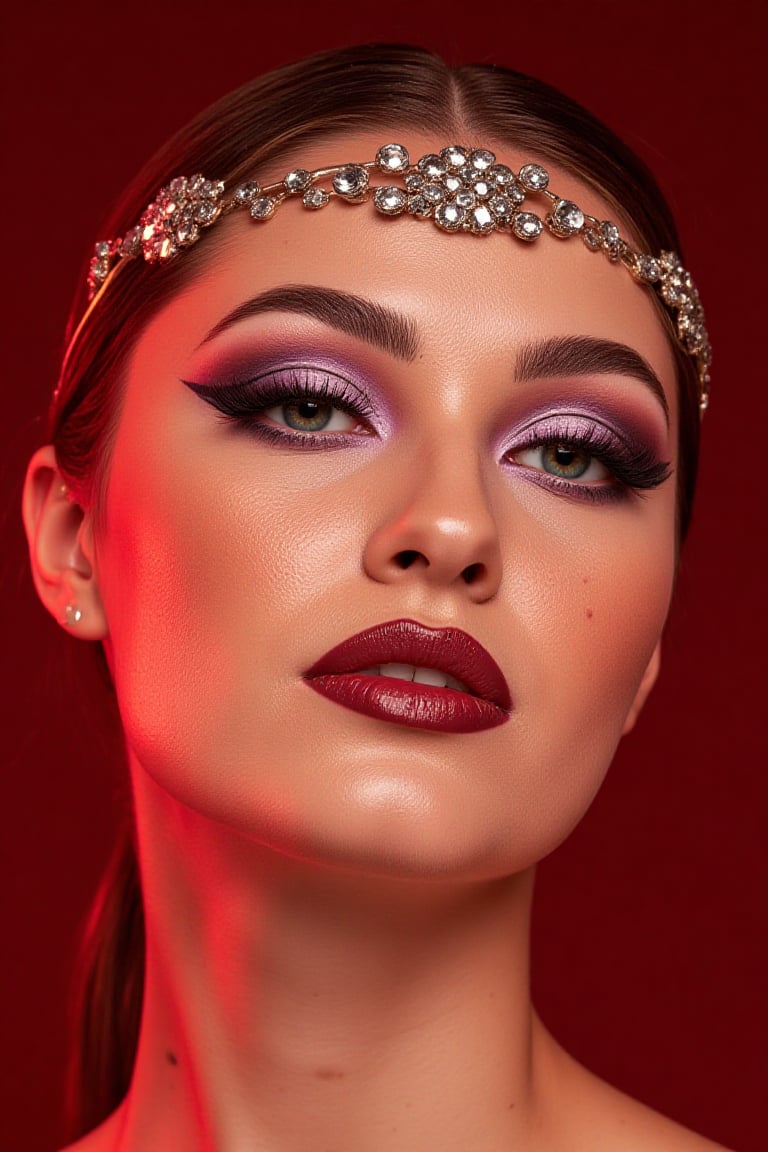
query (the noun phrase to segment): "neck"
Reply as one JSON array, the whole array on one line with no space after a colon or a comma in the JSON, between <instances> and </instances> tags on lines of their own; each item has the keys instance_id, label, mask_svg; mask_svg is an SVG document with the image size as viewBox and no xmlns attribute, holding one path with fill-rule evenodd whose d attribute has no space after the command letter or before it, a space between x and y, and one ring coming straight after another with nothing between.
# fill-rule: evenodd
<instances>
[{"instance_id":1,"label":"neck","mask_svg":"<svg viewBox=\"0 0 768 1152\"><path fill-rule=\"evenodd\" d=\"M256 1149L308 1152L332 1146L342 1152L403 1152L418 1147L489 1150L531 1131L537 1051L544 1042L530 1005L528 959L533 869L512 877L470 882L372 877L323 867L263 848L177 804L145 777L136 798L148 929L145 1003L134 1080L121 1112L119 1152L151 1147L194 1152L252 1152Z\"/></svg>"}]
</instances>

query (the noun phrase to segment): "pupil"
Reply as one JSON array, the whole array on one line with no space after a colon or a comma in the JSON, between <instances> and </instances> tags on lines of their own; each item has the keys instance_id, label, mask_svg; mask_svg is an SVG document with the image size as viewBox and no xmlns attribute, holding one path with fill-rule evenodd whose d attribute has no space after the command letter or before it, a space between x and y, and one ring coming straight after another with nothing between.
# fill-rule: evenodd
<instances>
[{"instance_id":1,"label":"pupil","mask_svg":"<svg viewBox=\"0 0 768 1152\"><path fill-rule=\"evenodd\" d=\"M573 450L558 445L555 452L556 461L559 465L567 467L573 464L575 454Z\"/></svg>"}]
</instances>

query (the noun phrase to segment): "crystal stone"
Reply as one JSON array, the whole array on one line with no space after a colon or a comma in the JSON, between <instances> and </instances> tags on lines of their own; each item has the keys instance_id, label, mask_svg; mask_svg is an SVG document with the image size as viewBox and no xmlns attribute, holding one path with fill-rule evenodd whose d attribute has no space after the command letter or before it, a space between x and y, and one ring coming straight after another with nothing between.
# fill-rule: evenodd
<instances>
[{"instance_id":1,"label":"crystal stone","mask_svg":"<svg viewBox=\"0 0 768 1152\"><path fill-rule=\"evenodd\" d=\"M473 182L472 186L475 194L478 198L483 199L487 198L491 192L491 186L488 181L484 176L480 175Z\"/></svg>"},{"instance_id":2,"label":"crystal stone","mask_svg":"<svg viewBox=\"0 0 768 1152\"><path fill-rule=\"evenodd\" d=\"M438 204L444 200L446 196L446 191L444 187L436 183L426 183L422 189L421 194L426 200L434 205Z\"/></svg>"},{"instance_id":3,"label":"crystal stone","mask_svg":"<svg viewBox=\"0 0 768 1152\"><path fill-rule=\"evenodd\" d=\"M250 215L255 219L263 220L271 217L275 210L276 202L272 197L262 195L254 198L250 204Z\"/></svg>"},{"instance_id":4,"label":"crystal stone","mask_svg":"<svg viewBox=\"0 0 768 1152\"><path fill-rule=\"evenodd\" d=\"M445 161L439 156L435 154L427 154L418 161L418 169L426 177L431 180L441 177L446 173L447 166Z\"/></svg>"},{"instance_id":5,"label":"crystal stone","mask_svg":"<svg viewBox=\"0 0 768 1152\"><path fill-rule=\"evenodd\" d=\"M378 151L376 157L376 163L380 170L389 173L398 173L406 171L410 163L408 151L401 145L393 143L381 147Z\"/></svg>"},{"instance_id":6,"label":"crystal stone","mask_svg":"<svg viewBox=\"0 0 768 1152\"><path fill-rule=\"evenodd\" d=\"M179 245L184 247L193 244L199 237L199 229L196 223L192 220L185 220L179 226L176 231L176 239Z\"/></svg>"},{"instance_id":7,"label":"crystal stone","mask_svg":"<svg viewBox=\"0 0 768 1152\"><path fill-rule=\"evenodd\" d=\"M440 156L446 163L450 167L457 170L462 168L467 162L469 153L467 149L462 146L457 145L454 145L441 149Z\"/></svg>"},{"instance_id":8,"label":"crystal stone","mask_svg":"<svg viewBox=\"0 0 768 1152\"><path fill-rule=\"evenodd\" d=\"M605 221L600 224L600 233L603 244L606 248L615 248L618 244L620 240L620 235L618 227L612 221Z\"/></svg>"},{"instance_id":9,"label":"crystal stone","mask_svg":"<svg viewBox=\"0 0 768 1152\"><path fill-rule=\"evenodd\" d=\"M476 197L473 191L468 189L464 189L456 193L455 202L461 209L466 210L473 208L476 202Z\"/></svg>"},{"instance_id":10,"label":"crystal stone","mask_svg":"<svg viewBox=\"0 0 768 1152\"><path fill-rule=\"evenodd\" d=\"M498 221L502 223L508 223L511 219L514 212L514 205L510 199L506 196L497 194L489 199L487 203L490 210Z\"/></svg>"},{"instance_id":11,"label":"crystal stone","mask_svg":"<svg viewBox=\"0 0 768 1152\"><path fill-rule=\"evenodd\" d=\"M260 189L258 182L254 181L250 181L241 185L235 190L233 198L234 203L239 206L248 203L259 193Z\"/></svg>"},{"instance_id":12,"label":"crystal stone","mask_svg":"<svg viewBox=\"0 0 768 1152\"><path fill-rule=\"evenodd\" d=\"M507 166L503 164L495 164L487 171L487 178L502 189L515 181L514 172Z\"/></svg>"},{"instance_id":13,"label":"crystal stone","mask_svg":"<svg viewBox=\"0 0 768 1152\"><path fill-rule=\"evenodd\" d=\"M298 194L303 192L307 187L311 178L311 173L301 167L288 173L283 182L288 191L292 194Z\"/></svg>"},{"instance_id":14,"label":"crystal stone","mask_svg":"<svg viewBox=\"0 0 768 1152\"><path fill-rule=\"evenodd\" d=\"M424 218L428 217L432 214L433 206L420 194L416 194L409 199L408 204L408 211L413 215L417 217Z\"/></svg>"},{"instance_id":15,"label":"crystal stone","mask_svg":"<svg viewBox=\"0 0 768 1152\"><path fill-rule=\"evenodd\" d=\"M124 237L120 249L123 256L132 256L137 255L141 249L142 230L139 225L129 230Z\"/></svg>"},{"instance_id":16,"label":"crystal stone","mask_svg":"<svg viewBox=\"0 0 768 1152\"><path fill-rule=\"evenodd\" d=\"M470 153L469 160L470 166L478 172L484 172L491 168L495 163L495 155L491 151L484 149L475 149Z\"/></svg>"},{"instance_id":17,"label":"crystal stone","mask_svg":"<svg viewBox=\"0 0 768 1152\"><path fill-rule=\"evenodd\" d=\"M221 210L220 206L214 200L204 200L196 205L194 211L194 218L197 223L203 226L209 226L218 216Z\"/></svg>"},{"instance_id":18,"label":"crystal stone","mask_svg":"<svg viewBox=\"0 0 768 1152\"><path fill-rule=\"evenodd\" d=\"M523 166L520 170L518 178L523 187L529 191L542 191L547 188L549 181L549 176L547 171L540 165L534 163L530 163Z\"/></svg>"},{"instance_id":19,"label":"crystal stone","mask_svg":"<svg viewBox=\"0 0 768 1152\"><path fill-rule=\"evenodd\" d=\"M187 181L185 177L176 177L169 183L168 190L172 197L176 197L185 196L187 189Z\"/></svg>"},{"instance_id":20,"label":"crystal stone","mask_svg":"<svg viewBox=\"0 0 768 1152\"><path fill-rule=\"evenodd\" d=\"M452 174L446 174L443 178L443 184L448 193L454 194L459 190L464 187L464 181L459 175L450 173Z\"/></svg>"},{"instance_id":21,"label":"crystal stone","mask_svg":"<svg viewBox=\"0 0 768 1152\"><path fill-rule=\"evenodd\" d=\"M634 269L637 275L643 280L649 282L654 282L660 279L661 269L658 261L650 255L642 254L636 258Z\"/></svg>"},{"instance_id":22,"label":"crystal stone","mask_svg":"<svg viewBox=\"0 0 768 1152\"><path fill-rule=\"evenodd\" d=\"M111 252L111 247L109 241L101 241L96 243L94 250L94 253L97 258L101 258L108 257Z\"/></svg>"},{"instance_id":23,"label":"crystal stone","mask_svg":"<svg viewBox=\"0 0 768 1152\"><path fill-rule=\"evenodd\" d=\"M322 208L330 201L330 195L327 190L319 187L310 187L305 191L302 199L305 207L315 210Z\"/></svg>"},{"instance_id":24,"label":"crystal stone","mask_svg":"<svg viewBox=\"0 0 768 1152\"><path fill-rule=\"evenodd\" d=\"M454 231L460 229L466 218L466 212L457 202L447 202L440 205L435 212L435 220L438 225L445 230L450 231Z\"/></svg>"},{"instance_id":25,"label":"crystal stone","mask_svg":"<svg viewBox=\"0 0 768 1152\"><path fill-rule=\"evenodd\" d=\"M584 226L584 215L581 209L573 202L566 200L559 200L552 213L551 219L552 225L556 231L564 235L571 235L577 232Z\"/></svg>"},{"instance_id":26,"label":"crystal stone","mask_svg":"<svg viewBox=\"0 0 768 1152\"><path fill-rule=\"evenodd\" d=\"M414 193L420 190L424 184L424 177L420 174L415 172L409 174L404 178L404 182L408 190Z\"/></svg>"},{"instance_id":27,"label":"crystal stone","mask_svg":"<svg viewBox=\"0 0 768 1152\"><path fill-rule=\"evenodd\" d=\"M395 186L383 186L376 189L374 196L374 204L376 208L384 214L393 215L397 215L404 211L407 206L407 194L402 189Z\"/></svg>"},{"instance_id":28,"label":"crystal stone","mask_svg":"<svg viewBox=\"0 0 768 1152\"><path fill-rule=\"evenodd\" d=\"M478 234L487 234L493 231L495 227L495 221L494 217L489 209L484 203L474 208L470 217L470 227L472 232Z\"/></svg>"},{"instance_id":29,"label":"crystal stone","mask_svg":"<svg viewBox=\"0 0 768 1152\"><path fill-rule=\"evenodd\" d=\"M356 165L351 165L344 168L333 177L333 188L338 194L347 198L357 198L367 189L369 177L366 169Z\"/></svg>"},{"instance_id":30,"label":"crystal stone","mask_svg":"<svg viewBox=\"0 0 768 1152\"><path fill-rule=\"evenodd\" d=\"M523 240L529 241L533 241L541 234L543 227L543 221L534 213L522 212L516 214L512 222L512 230L517 237Z\"/></svg>"}]
</instances>

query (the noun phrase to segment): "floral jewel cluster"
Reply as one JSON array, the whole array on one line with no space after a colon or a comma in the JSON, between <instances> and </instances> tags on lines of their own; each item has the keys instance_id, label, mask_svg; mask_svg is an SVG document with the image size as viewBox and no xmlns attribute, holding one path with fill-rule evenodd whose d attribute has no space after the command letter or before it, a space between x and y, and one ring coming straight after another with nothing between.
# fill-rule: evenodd
<instances>
[{"instance_id":1,"label":"floral jewel cluster","mask_svg":"<svg viewBox=\"0 0 768 1152\"><path fill-rule=\"evenodd\" d=\"M546 230L561 239L579 235L586 246L624 264L636 279L654 288L671 314L681 346L697 360L700 382L700 405L702 412L708 404L711 354L702 305L693 281L673 252L661 252L658 258L635 250L621 237L617 224L588 215L575 203L550 191L548 171L538 163L525 163L517 173L502 163L488 149L451 145L411 163L406 147L393 143L380 147L374 161L333 166L312 171L296 167L279 182L263 186L254 180L241 184L225 199L225 184L199 175L174 178L144 211L139 222L124 237L97 243L88 276L89 299L94 299L120 261L141 255L150 263L166 262L199 239L201 231L234 210L245 209L256 222L270 219L284 199L300 198L305 208L319 211L335 197L357 205L372 200L375 208L385 216L409 215L431 221L443 231L487 235L493 232L508 232L521 241L533 242ZM533 195L544 201L543 215L530 210L527 200ZM399 183L370 183L371 174L397 179Z\"/></svg>"}]
</instances>

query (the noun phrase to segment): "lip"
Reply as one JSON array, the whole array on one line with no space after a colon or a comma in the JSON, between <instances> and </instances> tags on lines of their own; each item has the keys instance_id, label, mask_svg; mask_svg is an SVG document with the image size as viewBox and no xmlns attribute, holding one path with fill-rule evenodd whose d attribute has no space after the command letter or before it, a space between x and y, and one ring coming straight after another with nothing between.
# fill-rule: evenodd
<instances>
[{"instance_id":1,"label":"lip","mask_svg":"<svg viewBox=\"0 0 768 1152\"><path fill-rule=\"evenodd\" d=\"M407 726L453 732L471 732L496 726L509 720L512 703L508 685L500 668L485 648L466 632L456 628L432 629L412 620L404 619L386 622L350 637L320 657L303 675L305 682L317 692L343 706L370 716ZM436 669L454 677L467 686L468 692L362 673L364 668L389 663L403 663Z\"/></svg>"}]
</instances>

